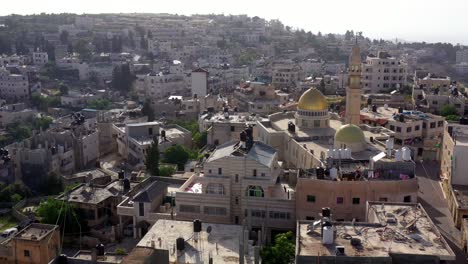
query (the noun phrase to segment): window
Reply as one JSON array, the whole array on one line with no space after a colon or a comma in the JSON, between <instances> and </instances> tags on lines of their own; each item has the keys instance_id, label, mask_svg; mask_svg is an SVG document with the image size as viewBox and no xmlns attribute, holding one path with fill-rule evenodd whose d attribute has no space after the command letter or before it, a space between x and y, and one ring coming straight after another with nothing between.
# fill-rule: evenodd
<instances>
[{"instance_id":1,"label":"window","mask_svg":"<svg viewBox=\"0 0 468 264\"><path fill-rule=\"evenodd\" d=\"M408 127L407 130L408 133L412 131L412 128L410 127Z\"/></svg>"},{"instance_id":2,"label":"window","mask_svg":"<svg viewBox=\"0 0 468 264\"><path fill-rule=\"evenodd\" d=\"M139 206L139 216L144 216L144 203L141 203L140 201Z\"/></svg>"},{"instance_id":3,"label":"window","mask_svg":"<svg viewBox=\"0 0 468 264\"><path fill-rule=\"evenodd\" d=\"M314 120L314 127L320 127L320 120Z\"/></svg>"},{"instance_id":4,"label":"window","mask_svg":"<svg viewBox=\"0 0 468 264\"><path fill-rule=\"evenodd\" d=\"M438 121L438 122L437 126L440 127L444 126L443 125L443 121Z\"/></svg>"},{"instance_id":5,"label":"window","mask_svg":"<svg viewBox=\"0 0 468 264\"><path fill-rule=\"evenodd\" d=\"M253 169L253 176L256 177L257 175L257 170L255 169Z\"/></svg>"},{"instance_id":6,"label":"window","mask_svg":"<svg viewBox=\"0 0 468 264\"><path fill-rule=\"evenodd\" d=\"M251 215L252 217L261 218L266 218L266 211L262 210L251 210Z\"/></svg>"},{"instance_id":7,"label":"window","mask_svg":"<svg viewBox=\"0 0 468 264\"><path fill-rule=\"evenodd\" d=\"M425 124L424 122L422 128L425 129L427 128L426 122Z\"/></svg>"},{"instance_id":8,"label":"window","mask_svg":"<svg viewBox=\"0 0 468 264\"><path fill-rule=\"evenodd\" d=\"M235 216L235 224L239 224L239 217L237 216Z\"/></svg>"},{"instance_id":9,"label":"window","mask_svg":"<svg viewBox=\"0 0 468 264\"><path fill-rule=\"evenodd\" d=\"M210 183L207 185L206 192L208 194L213 194L224 195L224 186L222 184L214 183Z\"/></svg>"},{"instance_id":10,"label":"window","mask_svg":"<svg viewBox=\"0 0 468 264\"><path fill-rule=\"evenodd\" d=\"M382 197L378 199L380 200L378 201L383 202L387 202L388 200L389 199L385 197Z\"/></svg>"},{"instance_id":11,"label":"window","mask_svg":"<svg viewBox=\"0 0 468 264\"><path fill-rule=\"evenodd\" d=\"M436 122L431 122L430 124L430 128L435 128L436 126Z\"/></svg>"},{"instance_id":12,"label":"window","mask_svg":"<svg viewBox=\"0 0 468 264\"><path fill-rule=\"evenodd\" d=\"M213 215L222 216L227 214L227 212L226 208L222 207L218 207L204 206L204 214L209 215Z\"/></svg>"},{"instance_id":13,"label":"window","mask_svg":"<svg viewBox=\"0 0 468 264\"><path fill-rule=\"evenodd\" d=\"M218 168L218 174L221 175L222 175L222 168Z\"/></svg>"},{"instance_id":14,"label":"window","mask_svg":"<svg viewBox=\"0 0 468 264\"><path fill-rule=\"evenodd\" d=\"M282 219L287 220L285 219L290 219L290 213L288 212L284 212L270 211L269 214L269 218L276 219Z\"/></svg>"},{"instance_id":15,"label":"window","mask_svg":"<svg viewBox=\"0 0 468 264\"><path fill-rule=\"evenodd\" d=\"M208 173L210 173L211 175L212 171L211 168L210 170L209 168Z\"/></svg>"},{"instance_id":16,"label":"window","mask_svg":"<svg viewBox=\"0 0 468 264\"><path fill-rule=\"evenodd\" d=\"M237 174L235 174L235 182L238 183L239 179L239 175Z\"/></svg>"},{"instance_id":17,"label":"window","mask_svg":"<svg viewBox=\"0 0 468 264\"><path fill-rule=\"evenodd\" d=\"M401 127L396 127L396 132L401 132Z\"/></svg>"},{"instance_id":18,"label":"window","mask_svg":"<svg viewBox=\"0 0 468 264\"><path fill-rule=\"evenodd\" d=\"M411 202L411 197L409 194L408 196L404 196L404 201L402 202L409 203Z\"/></svg>"},{"instance_id":19,"label":"window","mask_svg":"<svg viewBox=\"0 0 468 264\"><path fill-rule=\"evenodd\" d=\"M230 126L230 131L233 132L235 131L235 127L234 126Z\"/></svg>"},{"instance_id":20,"label":"window","mask_svg":"<svg viewBox=\"0 0 468 264\"><path fill-rule=\"evenodd\" d=\"M148 129L148 133L149 135L153 135L153 128L151 127L149 128Z\"/></svg>"},{"instance_id":21,"label":"window","mask_svg":"<svg viewBox=\"0 0 468 264\"><path fill-rule=\"evenodd\" d=\"M395 126L394 125L390 125L390 130L395 131Z\"/></svg>"},{"instance_id":22,"label":"window","mask_svg":"<svg viewBox=\"0 0 468 264\"><path fill-rule=\"evenodd\" d=\"M246 195L246 196L253 197L264 197L264 192L261 186L250 186L247 188Z\"/></svg>"},{"instance_id":23,"label":"window","mask_svg":"<svg viewBox=\"0 0 468 264\"><path fill-rule=\"evenodd\" d=\"M360 198L353 198L352 201L353 204L360 204Z\"/></svg>"},{"instance_id":24,"label":"window","mask_svg":"<svg viewBox=\"0 0 468 264\"><path fill-rule=\"evenodd\" d=\"M315 217L307 216L306 215L306 220L315 220Z\"/></svg>"},{"instance_id":25,"label":"window","mask_svg":"<svg viewBox=\"0 0 468 264\"><path fill-rule=\"evenodd\" d=\"M420 126L418 125L415 126L415 131L419 131L420 130Z\"/></svg>"},{"instance_id":26,"label":"window","mask_svg":"<svg viewBox=\"0 0 468 264\"><path fill-rule=\"evenodd\" d=\"M179 205L179 210L180 212L193 213L200 213L200 206L190 205Z\"/></svg>"},{"instance_id":27,"label":"window","mask_svg":"<svg viewBox=\"0 0 468 264\"><path fill-rule=\"evenodd\" d=\"M342 197L337 197L336 202L338 204L343 204L344 202L344 198Z\"/></svg>"},{"instance_id":28,"label":"window","mask_svg":"<svg viewBox=\"0 0 468 264\"><path fill-rule=\"evenodd\" d=\"M24 256L26 257L30 257L30 251L28 250L24 250Z\"/></svg>"},{"instance_id":29,"label":"window","mask_svg":"<svg viewBox=\"0 0 468 264\"><path fill-rule=\"evenodd\" d=\"M307 195L307 202L310 202L315 203L316 199L317 198L313 195Z\"/></svg>"},{"instance_id":30,"label":"window","mask_svg":"<svg viewBox=\"0 0 468 264\"><path fill-rule=\"evenodd\" d=\"M236 195L235 200L235 204L238 205L239 203L239 199Z\"/></svg>"},{"instance_id":31,"label":"window","mask_svg":"<svg viewBox=\"0 0 468 264\"><path fill-rule=\"evenodd\" d=\"M261 173L261 176L264 177L267 175L265 173Z\"/></svg>"}]
</instances>

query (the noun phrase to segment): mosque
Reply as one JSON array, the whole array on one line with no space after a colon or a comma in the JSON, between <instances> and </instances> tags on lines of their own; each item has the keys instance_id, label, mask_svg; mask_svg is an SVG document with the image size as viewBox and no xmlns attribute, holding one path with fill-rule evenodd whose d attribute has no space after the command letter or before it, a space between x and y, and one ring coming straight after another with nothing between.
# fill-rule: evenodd
<instances>
[{"instance_id":1,"label":"mosque","mask_svg":"<svg viewBox=\"0 0 468 264\"><path fill-rule=\"evenodd\" d=\"M258 140L270 145L277 149L279 153L279 159L284 162L284 167L293 168L307 169L325 165L326 161L334 157L362 162L364 163L381 152L385 152L385 142L392 137L392 131L382 127L373 127L360 123L361 97L361 59L359 46L355 45L352 50L349 63L349 84L347 88L345 117L341 117L329 111L329 105L325 97L320 91L313 87L304 92L298 102L297 111L276 113L269 116L267 121L259 121L256 128Z\"/></svg>"},{"instance_id":2,"label":"mosque","mask_svg":"<svg viewBox=\"0 0 468 264\"><path fill-rule=\"evenodd\" d=\"M278 152L278 160L282 161L282 167L290 169L285 181L295 185L296 220L313 220L319 218L322 208L327 207L331 208L337 221L359 221L366 218L366 201L399 202L413 202L417 200L418 184L415 175L415 163L411 159L409 148L394 149L394 132L381 126L371 126L360 123L361 97L361 60L359 47L354 46L350 57L349 68L349 85L347 89L345 113L343 117L329 110L329 104L321 92L313 87L303 93L298 102L297 111L276 113L269 116L267 121L257 121L256 127L257 139L275 148Z\"/></svg>"}]
</instances>

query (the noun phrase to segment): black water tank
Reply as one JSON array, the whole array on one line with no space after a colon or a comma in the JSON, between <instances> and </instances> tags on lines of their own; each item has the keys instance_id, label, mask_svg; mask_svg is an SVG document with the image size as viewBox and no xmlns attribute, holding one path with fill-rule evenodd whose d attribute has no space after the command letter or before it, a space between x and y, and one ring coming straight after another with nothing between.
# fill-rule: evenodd
<instances>
[{"instance_id":1,"label":"black water tank","mask_svg":"<svg viewBox=\"0 0 468 264\"><path fill-rule=\"evenodd\" d=\"M398 108L398 113L401 113L399 114L403 113L403 108L401 107Z\"/></svg>"},{"instance_id":2,"label":"black water tank","mask_svg":"<svg viewBox=\"0 0 468 264\"><path fill-rule=\"evenodd\" d=\"M372 112L377 112L377 106L376 105L372 105Z\"/></svg>"},{"instance_id":3,"label":"black water tank","mask_svg":"<svg viewBox=\"0 0 468 264\"><path fill-rule=\"evenodd\" d=\"M247 139L247 134L245 130L241 132L240 133L240 141L241 141L245 142Z\"/></svg>"},{"instance_id":4,"label":"black water tank","mask_svg":"<svg viewBox=\"0 0 468 264\"><path fill-rule=\"evenodd\" d=\"M321 167L317 167L316 170L316 175L317 179L324 179L324 169Z\"/></svg>"},{"instance_id":5,"label":"black water tank","mask_svg":"<svg viewBox=\"0 0 468 264\"><path fill-rule=\"evenodd\" d=\"M118 178L120 179L124 179L125 178L124 175L125 175L124 170L120 170L118 173Z\"/></svg>"},{"instance_id":6,"label":"black water tank","mask_svg":"<svg viewBox=\"0 0 468 264\"><path fill-rule=\"evenodd\" d=\"M180 237L176 239L176 249L179 251L181 251L185 249L185 242L184 238Z\"/></svg>"},{"instance_id":7,"label":"black water tank","mask_svg":"<svg viewBox=\"0 0 468 264\"><path fill-rule=\"evenodd\" d=\"M161 132L161 137L165 139L166 137L166 132L167 131L163 130Z\"/></svg>"},{"instance_id":8,"label":"black water tank","mask_svg":"<svg viewBox=\"0 0 468 264\"><path fill-rule=\"evenodd\" d=\"M370 137L370 142L373 143L374 143L374 137Z\"/></svg>"},{"instance_id":9,"label":"black water tank","mask_svg":"<svg viewBox=\"0 0 468 264\"><path fill-rule=\"evenodd\" d=\"M128 179L123 179L124 190L129 190L130 188L130 180Z\"/></svg>"},{"instance_id":10,"label":"black water tank","mask_svg":"<svg viewBox=\"0 0 468 264\"><path fill-rule=\"evenodd\" d=\"M96 252L97 256L104 256L105 250L104 246L101 242L100 244L97 244L96 247Z\"/></svg>"},{"instance_id":11,"label":"black water tank","mask_svg":"<svg viewBox=\"0 0 468 264\"><path fill-rule=\"evenodd\" d=\"M58 264L67 264L68 262L68 258L65 254L61 254L61 255L57 257L56 262Z\"/></svg>"},{"instance_id":12,"label":"black water tank","mask_svg":"<svg viewBox=\"0 0 468 264\"><path fill-rule=\"evenodd\" d=\"M195 219L193 222L193 232L198 233L202 231L202 223L200 219Z\"/></svg>"},{"instance_id":13,"label":"black water tank","mask_svg":"<svg viewBox=\"0 0 468 264\"><path fill-rule=\"evenodd\" d=\"M404 122L405 120L405 116L402 114L400 114L398 118L399 118L399 122Z\"/></svg>"},{"instance_id":14,"label":"black water tank","mask_svg":"<svg viewBox=\"0 0 468 264\"><path fill-rule=\"evenodd\" d=\"M322 216L325 217L330 217L331 213L331 209L329 207L326 207L322 208Z\"/></svg>"}]
</instances>

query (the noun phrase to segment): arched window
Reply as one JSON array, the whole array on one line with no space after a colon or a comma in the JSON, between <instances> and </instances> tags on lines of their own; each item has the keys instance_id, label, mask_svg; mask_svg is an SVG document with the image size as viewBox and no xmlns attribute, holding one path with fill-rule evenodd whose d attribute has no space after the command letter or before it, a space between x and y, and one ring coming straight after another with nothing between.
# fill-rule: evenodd
<instances>
[{"instance_id":1,"label":"arched window","mask_svg":"<svg viewBox=\"0 0 468 264\"><path fill-rule=\"evenodd\" d=\"M246 196L251 197L264 197L264 192L261 186L249 186L246 191Z\"/></svg>"},{"instance_id":2,"label":"arched window","mask_svg":"<svg viewBox=\"0 0 468 264\"><path fill-rule=\"evenodd\" d=\"M211 183L207 185L206 192L208 194L213 194L224 195L224 186L221 184L215 183Z\"/></svg>"}]
</instances>

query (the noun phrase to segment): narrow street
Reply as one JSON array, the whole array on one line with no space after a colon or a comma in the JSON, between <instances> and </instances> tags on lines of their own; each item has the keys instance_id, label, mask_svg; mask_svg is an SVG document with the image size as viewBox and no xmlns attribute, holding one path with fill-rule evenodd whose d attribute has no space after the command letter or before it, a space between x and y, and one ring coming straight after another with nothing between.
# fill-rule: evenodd
<instances>
[{"instance_id":1,"label":"narrow street","mask_svg":"<svg viewBox=\"0 0 468 264\"><path fill-rule=\"evenodd\" d=\"M418 202L422 204L434 223L438 228L457 256L457 260L452 263L458 263L463 264L467 263L467 255L460 249L461 233L454 225L450 211L449 211L447 202L444 197L438 174L439 174L439 165L431 161L422 163L417 160L416 173L419 184L419 189Z\"/></svg>"}]
</instances>

